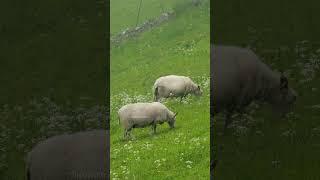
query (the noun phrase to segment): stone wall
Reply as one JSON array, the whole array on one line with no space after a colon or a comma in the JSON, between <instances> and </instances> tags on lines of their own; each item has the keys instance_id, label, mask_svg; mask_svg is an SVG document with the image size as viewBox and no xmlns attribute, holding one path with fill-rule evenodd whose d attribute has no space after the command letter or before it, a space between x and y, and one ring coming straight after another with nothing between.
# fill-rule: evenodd
<instances>
[{"instance_id":1,"label":"stone wall","mask_svg":"<svg viewBox=\"0 0 320 180\"><path fill-rule=\"evenodd\" d=\"M173 11L168 11L170 12L165 12L163 13L158 17L154 19L151 19L146 21L142 24L134 28L128 28L121 32L111 37L111 45L115 45L120 43L124 40L137 36L142 33L148 30L160 25L175 16L175 12Z\"/></svg>"}]
</instances>

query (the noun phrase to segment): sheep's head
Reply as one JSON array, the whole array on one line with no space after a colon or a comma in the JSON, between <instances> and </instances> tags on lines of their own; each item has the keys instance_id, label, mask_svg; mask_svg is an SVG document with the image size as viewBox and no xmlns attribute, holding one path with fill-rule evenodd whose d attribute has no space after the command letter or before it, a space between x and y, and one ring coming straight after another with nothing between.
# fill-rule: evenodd
<instances>
[{"instance_id":1,"label":"sheep's head","mask_svg":"<svg viewBox=\"0 0 320 180\"><path fill-rule=\"evenodd\" d=\"M168 123L170 127L170 128L174 128L175 126L176 117L178 113L176 113L171 117L169 118Z\"/></svg>"},{"instance_id":2,"label":"sheep's head","mask_svg":"<svg viewBox=\"0 0 320 180\"><path fill-rule=\"evenodd\" d=\"M283 73L282 71L279 80L278 86L274 88L271 94L271 103L277 110L278 111L282 111L279 113L284 114L285 114L291 110L297 98L297 94L293 89L288 86L288 80Z\"/></svg>"},{"instance_id":3,"label":"sheep's head","mask_svg":"<svg viewBox=\"0 0 320 180\"><path fill-rule=\"evenodd\" d=\"M200 85L195 85L193 91L193 93L197 96L201 96L203 92L201 89Z\"/></svg>"}]
</instances>

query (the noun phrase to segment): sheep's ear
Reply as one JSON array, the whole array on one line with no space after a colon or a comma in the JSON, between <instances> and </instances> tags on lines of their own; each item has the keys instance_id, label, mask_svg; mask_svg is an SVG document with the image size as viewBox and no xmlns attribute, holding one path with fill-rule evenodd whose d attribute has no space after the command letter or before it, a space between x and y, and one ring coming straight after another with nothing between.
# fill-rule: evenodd
<instances>
[{"instance_id":1,"label":"sheep's ear","mask_svg":"<svg viewBox=\"0 0 320 180\"><path fill-rule=\"evenodd\" d=\"M176 117L178 113L178 112L174 114L174 117Z\"/></svg>"},{"instance_id":2,"label":"sheep's ear","mask_svg":"<svg viewBox=\"0 0 320 180\"><path fill-rule=\"evenodd\" d=\"M280 80L280 87L281 91L283 89L288 89L288 80L286 76L284 75L283 71L281 71Z\"/></svg>"}]
</instances>

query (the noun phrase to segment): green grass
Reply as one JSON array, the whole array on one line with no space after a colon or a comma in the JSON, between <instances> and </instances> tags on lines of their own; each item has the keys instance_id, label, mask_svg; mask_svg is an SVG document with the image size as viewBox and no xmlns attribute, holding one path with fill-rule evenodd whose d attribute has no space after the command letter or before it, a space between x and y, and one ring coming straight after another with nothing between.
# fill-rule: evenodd
<instances>
[{"instance_id":1,"label":"green grass","mask_svg":"<svg viewBox=\"0 0 320 180\"><path fill-rule=\"evenodd\" d=\"M320 24L314 18L319 16L319 12L314 8L319 6L319 2L302 3L299 1L291 1L287 3L274 0L262 2L250 1L238 3L232 0L217 2L214 5L213 27L215 43L220 44L239 45L252 43L253 47L258 47L257 54L264 58L265 62L275 69L291 70L289 85L293 87L299 94L298 100L293 114L288 119L279 119L271 109L264 107L253 114L254 121L252 125L245 124L244 126L248 127L248 132L239 137L231 135L233 132L226 136L220 136L223 128L223 120L216 117L217 123L215 130L215 155L220 161L216 168L215 179L242 180L269 179L288 179L292 180L307 179L319 179L320 159L318 155L320 142L319 137L318 128L320 124L319 117L319 109L308 107L319 104L320 95L319 90L312 90L312 88L320 88L319 81L320 76L317 69L315 78L308 82L304 83L298 81L305 79L300 73L302 68L292 66L300 62L304 64L308 61L296 55L298 54L293 51L298 42L302 40L308 40L310 44L314 44L314 47L306 47L307 50L314 52L319 48L319 43L320 37L318 33L320 28ZM263 50L270 49L276 50L280 47L289 47L289 53L282 51L280 59L277 59L277 53L263 54ZM249 32L248 27L254 28L256 33ZM311 57L310 53L304 53L307 59ZM320 56L316 54L315 59L319 62Z\"/></svg>"},{"instance_id":2,"label":"green grass","mask_svg":"<svg viewBox=\"0 0 320 180\"><path fill-rule=\"evenodd\" d=\"M111 53L111 120L110 124L111 142L111 178L127 179L209 179L209 137L210 133L209 122L209 55L209 2L207 2L199 8L190 6L184 11L180 11L175 18L159 27L157 27L137 38L129 40L117 47L113 47ZM123 105L130 102L145 102L152 101L152 85L159 76L167 74L177 74L190 76L196 82L202 85L204 92L203 96L199 98L191 96L181 103L174 99L165 101L166 106L174 112L178 112L175 130L169 130L168 124L158 125L156 136L150 134L150 128L138 129L133 130L134 139L129 141L123 141L123 130L118 123L117 110ZM111 22L117 21L116 16L110 16L115 18ZM122 6L126 7L124 2Z\"/></svg>"}]
</instances>

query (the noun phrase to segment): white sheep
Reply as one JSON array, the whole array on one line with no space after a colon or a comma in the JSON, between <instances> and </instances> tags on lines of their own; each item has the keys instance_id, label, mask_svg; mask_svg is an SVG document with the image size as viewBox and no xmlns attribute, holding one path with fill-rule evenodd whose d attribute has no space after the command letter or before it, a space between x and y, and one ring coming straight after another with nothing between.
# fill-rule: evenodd
<instances>
[{"instance_id":1,"label":"white sheep","mask_svg":"<svg viewBox=\"0 0 320 180\"><path fill-rule=\"evenodd\" d=\"M183 97L187 96L189 94L193 94L198 96L202 95L202 91L199 85L198 85L192 81L189 77L183 76L171 75L167 75L169 76L164 76L157 79L154 84L153 88L154 96L154 101L158 101L162 98L177 97L181 97L180 101L181 101Z\"/></svg>"},{"instance_id":2,"label":"white sheep","mask_svg":"<svg viewBox=\"0 0 320 180\"><path fill-rule=\"evenodd\" d=\"M153 132L154 133L156 133L156 125L158 124L162 124L165 122L169 123L170 128L174 128L175 122L175 118L177 114L171 111L164 105L158 102L153 102L151 103L138 103L128 104L120 108L118 112L119 120L119 125L121 122L121 124L124 129L124 138L126 138L129 134L130 136L130 131L134 128L142 128L148 126L152 126Z\"/></svg>"}]
</instances>

